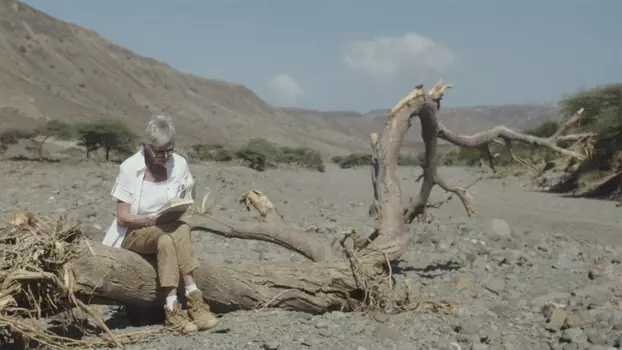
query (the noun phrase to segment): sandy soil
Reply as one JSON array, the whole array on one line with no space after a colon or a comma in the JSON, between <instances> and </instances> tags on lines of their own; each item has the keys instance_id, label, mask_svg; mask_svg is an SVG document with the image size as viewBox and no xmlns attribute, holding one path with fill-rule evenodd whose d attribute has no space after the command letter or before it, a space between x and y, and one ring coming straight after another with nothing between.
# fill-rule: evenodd
<instances>
[{"instance_id":1,"label":"sandy soil","mask_svg":"<svg viewBox=\"0 0 622 350\"><path fill-rule=\"evenodd\" d=\"M526 181L518 178L483 180L469 190L474 202L475 216L469 219L458 200L453 200L439 209L431 210L428 224L412 224L413 239L396 272L399 279L410 279L422 299L455 301L459 307L455 314L407 313L390 316L333 312L318 316L275 310L231 313L222 316L220 329L229 328L225 333L206 332L188 336L163 335L128 347L132 349L209 349L562 349L619 349L622 336L622 313L619 306L622 251L618 237L622 232L622 211L614 202L569 198L531 191ZM212 189L209 203L218 217L247 220L252 216L237 201L244 190L257 189L267 194L289 223L327 235L354 227L363 232L371 232L374 223L366 215L371 196L369 169L342 170L330 165L325 173L273 169L262 174L246 168L220 164L192 165L193 173L200 182L197 194L202 196L204 185ZM119 165L84 162L79 164L44 164L1 161L0 220L6 221L15 210L26 209L40 215L66 215L81 219L99 240L113 218L113 202L109 193ZM298 255L264 243L221 238L194 232L193 239L200 254L229 263L245 260L302 260ZM439 170L449 183L467 185L477 176L464 168L443 168ZM399 170L405 200L419 188L414 179L420 174L420 169L404 167ZM109 309L106 314L116 318L116 332L135 331ZM446 195L441 189L434 189L433 200L443 199ZM558 308L551 317L550 301ZM600 272L595 275L587 274L594 267Z\"/></svg>"}]
</instances>

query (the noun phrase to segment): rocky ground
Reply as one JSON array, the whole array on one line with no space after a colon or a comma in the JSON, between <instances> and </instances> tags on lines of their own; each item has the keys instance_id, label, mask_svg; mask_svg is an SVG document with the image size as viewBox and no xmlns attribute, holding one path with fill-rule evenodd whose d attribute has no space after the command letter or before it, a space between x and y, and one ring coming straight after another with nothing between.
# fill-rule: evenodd
<instances>
[{"instance_id":1,"label":"rocky ground","mask_svg":"<svg viewBox=\"0 0 622 350\"><path fill-rule=\"evenodd\" d=\"M470 189L476 215L468 219L459 201L454 200L430 213L427 225L412 225L413 240L394 274L399 280L409 279L422 300L453 300L458 307L455 313L404 313L397 315L343 313L335 312L319 316L273 310L261 310L223 315L217 331L185 336L166 334L131 345L127 349L371 349L534 349L622 349L622 310L619 305L622 250L618 236L622 231L622 211L611 202L562 197L531 191L525 179L509 178L503 180L484 180ZM201 196L206 185L212 190L209 203L217 216L248 221L252 216L236 202L245 189L258 189L267 195L291 224L325 235L352 228L371 233L373 223L366 215L371 195L369 169L342 170L330 165L325 173L273 169L263 173L232 165L211 164L191 166L195 176L200 182L198 191ZM66 215L80 219L99 241L113 218L114 203L109 194L118 166L114 164L45 164L0 161L2 188L0 192L0 221L6 221L15 210L26 209L40 215ZM299 255L265 243L222 238L195 232L193 239L200 254L232 264L244 260L301 260ZM443 168L439 171L450 183L466 185L476 176L467 170L458 168ZM402 188L406 195L414 194L419 187L414 181L420 172L418 168L399 168ZM106 314L115 319L116 332L136 331L111 310ZM446 197L441 189L435 189L432 198L436 200Z\"/></svg>"}]
</instances>

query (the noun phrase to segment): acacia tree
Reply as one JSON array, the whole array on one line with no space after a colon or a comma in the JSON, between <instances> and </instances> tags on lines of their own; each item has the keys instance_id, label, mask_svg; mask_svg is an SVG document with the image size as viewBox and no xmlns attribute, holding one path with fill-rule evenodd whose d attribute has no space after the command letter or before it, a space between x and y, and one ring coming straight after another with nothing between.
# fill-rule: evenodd
<instances>
[{"instance_id":1,"label":"acacia tree","mask_svg":"<svg viewBox=\"0 0 622 350\"><path fill-rule=\"evenodd\" d=\"M105 160L109 161L111 151L115 151L121 153L125 153L131 150L132 143L136 140L136 135L128 128L126 124L119 120L104 119L100 119L94 122L81 123L77 127L77 131L79 135L80 145L86 147L86 157L89 158L91 153L101 148L105 150Z\"/></svg>"},{"instance_id":2,"label":"acacia tree","mask_svg":"<svg viewBox=\"0 0 622 350\"><path fill-rule=\"evenodd\" d=\"M407 286L396 285L391 275L391 264L405 252L409 238L405 226L426 213L432 188L437 185L461 199L469 216L474 212L465 188L447 184L437 171L437 143L439 137L460 146L487 151L491 142L503 142L509 146L513 141L549 148L569 157L583 159L587 156L576 150L560 148L557 144L560 140L578 139L577 135L562 135L568 126L581 118L578 112L551 137L543 138L516 132L504 127L496 127L488 131L469 136L451 131L436 118L443 95L450 85L438 83L426 93L420 84L389 112L383 133L370 135L373 154L371 177L373 195L370 213L374 214L377 222L375 231L369 237L358 237L355 231L341 235L331 242L318 235L299 231L287 224L274 205L260 191L247 191L240 200L248 210L256 209L260 217L257 222L225 222L205 214L192 214L185 219L194 229L232 238L255 239L273 243L299 253L309 260L301 262L248 262L232 266L204 259L194 275L204 297L216 312L271 307L314 313L337 309L352 310L371 307L391 311L425 307L451 309L452 305L440 303L414 303ZM112 248L86 239L78 239L69 243L54 242L52 252L71 252L69 260L41 277L50 279L51 274L65 292L91 302L108 303L114 302L140 307L161 305L164 296L157 284L156 268L153 261L128 250ZM421 186L418 195L403 209L399 179L396 172L399 149L405 134L416 117L421 122L425 151ZM31 227L31 220L26 218L8 227L19 235L20 226ZM32 277L18 274L13 280Z\"/></svg>"},{"instance_id":3,"label":"acacia tree","mask_svg":"<svg viewBox=\"0 0 622 350\"><path fill-rule=\"evenodd\" d=\"M30 138L31 142L35 145L35 149L40 160L44 159L43 158L43 147L45 143L48 139L52 137L57 138L62 140L66 140L71 139L74 135L74 130L73 126L63 121L59 120L49 120L41 126L35 129L33 133L33 137Z\"/></svg>"}]
</instances>

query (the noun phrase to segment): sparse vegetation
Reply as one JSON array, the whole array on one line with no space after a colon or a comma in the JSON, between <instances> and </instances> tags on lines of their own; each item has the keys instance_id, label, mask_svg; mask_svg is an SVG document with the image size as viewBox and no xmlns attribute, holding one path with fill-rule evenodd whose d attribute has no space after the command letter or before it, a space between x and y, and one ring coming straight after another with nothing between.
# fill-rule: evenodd
<instances>
[{"instance_id":1,"label":"sparse vegetation","mask_svg":"<svg viewBox=\"0 0 622 350\"><path fill-rule=\"evenodd\" d=\"M39 160L43 160L43 151L46 141L52 138L59 140L78 140L78 146L83 146L86 150L86 157L89 158L92 152L102 149L104 149L106 162L110 160L110 153L113 151L119 154L124 155L132 151L136 136L122 121L106 119L101 119L94 122L83 122L72 124L58 120L51 120L46 122L42 125L33 129L10 129L6 130L0 134L0 152L6 152L10 146L17 144L21 140L27 140L30 144L25 148L36 153Z\"/></svg>"},{"instance_id":2,"label":"sparse vegetation","mask_svg":"<svg viewBox=\"0 0 622 350\"><path fill-rule=\"evenodd\" d=\"M335 156L330 159L334 162L332 163L338 164L340 168L345 169L362 166L366 166L371 165L372 161L372 155L365 153L360 153L356 152L345 156Z\"/></svg>"},{"instance_id":3,"label":"sparse vegetation","mask_svg":"<svg viewBox=\"0 0 622 350\"><path fill-rule=\"evenodd\" d=\"M346 156L333 156L331 159L332 162L340 166L340 168L345 169L363 166L368 166L372 164L372 155L367 153L356 152L350 154ZM402 153L398 155L397 164L400 166L417 166L422 164L424 158L424 154L420 153L416 154L404 154Z\"/></svg>"},{"instance_id":4,"label":"sparse vegetation","mask_svg":"<svg viewBox=\"0 0 622 350\"><path fill-rule=\"evenodd\" d=\"M235 153L227 148L220 144L196 144L191 147L196 157L201 160L206 161L228 162L234 160Z\"/></svg>"},{"instance_id":5,"label":"sparse vegetation","mask_svg":"<svg viewBox=\"0 0 622 350\"><path fill-rule=\"evenodd\" d=\"M229 149L222 145L218 144L196 144L191 147L193 151L193 156L204 161L210 161L229 162L237 159L244 163L251 168L259 171L263 171L267 168L274 168L280 165L294 165L322 172L326 171L322 156L318 151L303 147L294 148L292 147L280 147L262 138L255 138L250 140L243 146L237 150Z\"/></svg>"},{"instance_id":6,"label":"sparse vegetation","mask_svg":"<svg viewBox=\"0 0 622 350\"><path fill-rule=\"evenodd\" d=\"M0 134L0 151L4 152L12 145L16 144L21 140L28 140L30 144L26 147L35 152L36 152L39 160L43 160L43 147L46 141L51 137L61 140L68 140L75 136L75 130L71 124L58 120L49 120L38 127L30 130L24 129L9 129Z\"/></svg>"},{"instance_id":7,"label":"sparse vegetation","mask_svg":"<svg viewBox=\"0 0 622 350\"><path fill-rule=\"evenodd\" d=\"M13 129L8 129L0 133L0 151L5 152L10 146L18 143L22 139L27 139L33 136L34 133L32 131L20 129L15 129L11 128Z\"/></svg>"}]
</instances>

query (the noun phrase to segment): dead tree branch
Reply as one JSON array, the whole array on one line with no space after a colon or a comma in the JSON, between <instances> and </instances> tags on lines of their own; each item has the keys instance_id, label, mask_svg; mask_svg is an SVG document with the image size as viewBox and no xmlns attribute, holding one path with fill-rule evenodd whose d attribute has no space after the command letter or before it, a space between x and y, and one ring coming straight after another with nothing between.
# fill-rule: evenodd
<instances>
[{"instance_id":1,"label":"dead tree branch","mask_svg":"<svg viewBox=\"0 0 622 350\"><path fill-rule=\"evenodd\" d=\"M584 109L581 109L565 122L551 137L543 138L514 131L504 126L498 126L489 130L470 135L462 135L448 128L436 119L421 120L422 124L427 122L436 125L436 135L429 135L422 128L422 137L426 146L426 162L423 169L430 168L426 173L424 169L422 190L416 198L410 200L410 204L404 211L404 222L410 223L416 218L425 214L429 193L434 185L438 185L445 190L459 196L469 216L473 213L472 203L464 188L457 186L450 186L437 174L436 164L430 165L428 161L432 155L436 156L436 137L442 139L460 147L476 149L481 151L494 171L494 156L490 149L491 142L500 143L506 146L514 160L524 165L529 165L513 153L511 146L512 141L550 149L563 155L578 160L583 160L590 155L586 152L578 152L573 149L576 147L564 148L557 145L562 141L583 140L594 136L594 133L586 133L566 135L561 135L573 125L579 122Z\"/></svg>"},{"instance_id":2,"label":"dead tree branch","mask_svg":"<svg viewBox=\"0 0 622 350\"><path fill-rule=\"evenodd\" d=\"M203 231L229 238L248 239L258 240L276 244L305 256L312 261L329 261L334 259L334 253L330 245L318 236L298 231L286 223L268 198L259 191L246 191L239 202L244 203L249 212L252 206L260 214L256 223L227 223L205 214L195 214L184 218L193 231Z\"/></svg>"}]
</instances>

